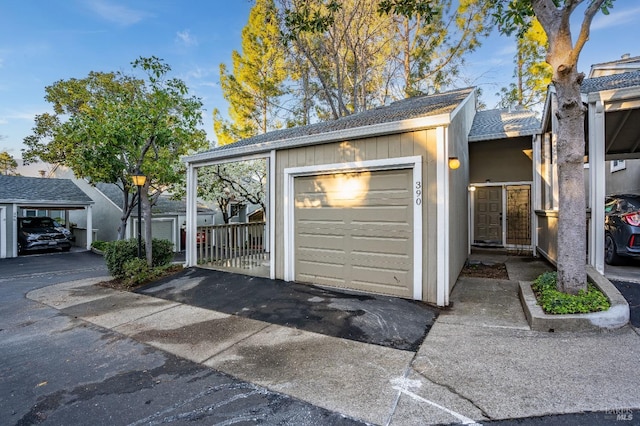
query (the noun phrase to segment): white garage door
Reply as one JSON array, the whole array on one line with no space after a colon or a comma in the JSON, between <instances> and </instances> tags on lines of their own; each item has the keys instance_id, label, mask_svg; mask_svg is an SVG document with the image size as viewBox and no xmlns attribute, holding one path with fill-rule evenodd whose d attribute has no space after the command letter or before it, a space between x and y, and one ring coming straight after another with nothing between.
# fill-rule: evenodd
<instances>
[{"instance_id":1,"label":"white garage door","mask_svg":"<svg viewBox=\"0 0 640 426\"><path fill-rule=\"evenodd\" d=\"M413 216L412 169L381 171L299 177L294 179L295 201L294 219L295 277L295 281L346 288L411 298L413 286Z\"/></svg>"}]
</instances>

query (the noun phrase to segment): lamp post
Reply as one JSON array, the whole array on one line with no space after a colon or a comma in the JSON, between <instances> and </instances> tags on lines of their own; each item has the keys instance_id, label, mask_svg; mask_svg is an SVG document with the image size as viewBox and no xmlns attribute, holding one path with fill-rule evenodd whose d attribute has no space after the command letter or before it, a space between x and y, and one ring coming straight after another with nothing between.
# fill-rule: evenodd
<instances>
[{"instance_id":1,"label":"lamp post","mask_svg":"<svg viewBox=\"0 0 640 426\"><path fill-rule=\"evenodd\" d=\"M131 176L134 184L137 186L137 194L138 202L137 200L138 208L138 227L137 231L138 237L138 258L142 259L142 244L141 221L141 187L145 185L146 180L146 176L141 173L139 169L136 169L135 173Z\"/></svg>"}]
</instances>

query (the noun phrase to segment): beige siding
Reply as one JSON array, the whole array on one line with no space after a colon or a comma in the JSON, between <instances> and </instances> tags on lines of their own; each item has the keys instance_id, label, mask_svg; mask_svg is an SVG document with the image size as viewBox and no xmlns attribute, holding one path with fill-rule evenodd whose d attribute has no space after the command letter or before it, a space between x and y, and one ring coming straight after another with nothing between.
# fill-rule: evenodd
<instances>
[{"instance_id":1,"label":"beige siding","mask_svg":"<svg viewBox=\"0 0 640 426\"><path fill-rule=\"evenodd\" d=\"M552 262L555 263L557 259L557 233L558 215L556 211L537 212L538 218L538 243L537 250L546 258Z\"/></svg>"},{"instance_id":2,"label":"beige siding","mask_svg":"<svg viewBox=\"0 0 640 426\"><path fill-rule=\"evenodd\" d=\"M453 288L459 274L468 258L469 246L469 198L468 193L470 166L469 165L470 159L468 137L475 113L475 101L462 104L462 109L453 117L448 129L449 156L457 156L460 161L460 167L456 170L447 169L449 176L449 291Z\"/></svg>"},{"instance_id":3,"label":"beige siding","mask_svg":"<svg viewBox=\"0 0 640 426\"><path fill-rule=\"evenodd\" d=\"M436 204L437 200L435 163L436 159L436 137L435 128L396 135L389 135L345 142L311 146L278 151L276 155L276 194L284 194L283 185L284 169L294 167L393 158L411 156L421 156L423 160L423 246L423 300L436 303L437 252L436 245L437 225ZM276 198L276 237L275 245L281 249L277 250L275 258L276 278L284 278L284 212L282 195Z\"/></svg>"},{"instance_id":4,"label":"beige siding","mask_svg":"<svg viewBox=\"0 0 640 426\"><path fill-rule=\"evenodd\" d=\"M523 137L518 138L497 140L492 141L472 142L469 145L470 162L469 179L471 183L500 182L516 182L533 181L532 154L532 137Z\"/></svg>"}]
</instances>

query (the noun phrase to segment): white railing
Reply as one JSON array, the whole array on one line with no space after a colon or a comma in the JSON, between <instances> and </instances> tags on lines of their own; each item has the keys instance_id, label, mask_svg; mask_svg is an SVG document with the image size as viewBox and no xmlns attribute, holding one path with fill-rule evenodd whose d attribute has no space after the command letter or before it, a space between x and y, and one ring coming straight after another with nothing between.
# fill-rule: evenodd
<instances>
[{"instance_id":1,"label":"white railing","mask_svg":"<svg viewBox=\"0 0 640 426\"><path fill-rule=\"evenodd\" d=\"M249 223L235 223L198 227L196 236L198 264L228 268L249 269L261 265L268 257L264 247L265 237L265 222L253 222Z\"/></svg>"}]
</instances>

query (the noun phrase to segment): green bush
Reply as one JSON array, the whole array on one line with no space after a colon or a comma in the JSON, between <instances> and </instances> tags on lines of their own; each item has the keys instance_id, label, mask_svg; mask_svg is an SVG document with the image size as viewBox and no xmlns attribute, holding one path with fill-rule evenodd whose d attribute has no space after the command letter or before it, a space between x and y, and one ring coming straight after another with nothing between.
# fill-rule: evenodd
<instances>
[{"instance_id":1,"label":"green bush","mask_svg":"<svg viewBox=\"0 0 640 426\"><path fill-rule=\"evenodd\" d=\"M97 250L104 252L109 242L97 240L92 242L91 247Z\"/></svg>"},{"instance_id":2,"label":"green bush","mask_svg":"<svg viewBox=\"0 0 640 426\"><path fill-rule=\"evenodd\" d=\"M123 263L123 275L122 280L126 287L133 287L142 284L154 278L155 274L153 269L148 267L146 260L135 257L135 258L127 260Z\"/></svg>"},{"instance_id":3,"label":"green bush","mask_svg":"<svg viewBox=\"0 0 640 426\"><path fill-rule=\"evenodd\" d=\"M577 295L573 295L561 292L556 289L557 275L555 272L546 272L538 277L531 286L536 296L538 303L547 314L562 314L585 313L596 312L605 310L609 308L610 304L607 298L597 287L588 282L588 291L580 290Z\"/></svg>"},{"instance_id":4,"label":"green bush","mask_svg":"<svg viewBox=\"0 0 640 426\"><path fill-rule=\"evenodd\" d=\"M105 260L110 274L116 278L124 278L124 263L129 260L137 258L138 248L138 242L136 238L125 240L121 240L108 243L105 249ZM167 240L153 239L152 250L152 266L156 267L170 264L173 257L172 243ZM143 240L142 245L142 251L145 252L145 244Z\"/></svg>"}]
</instances>

